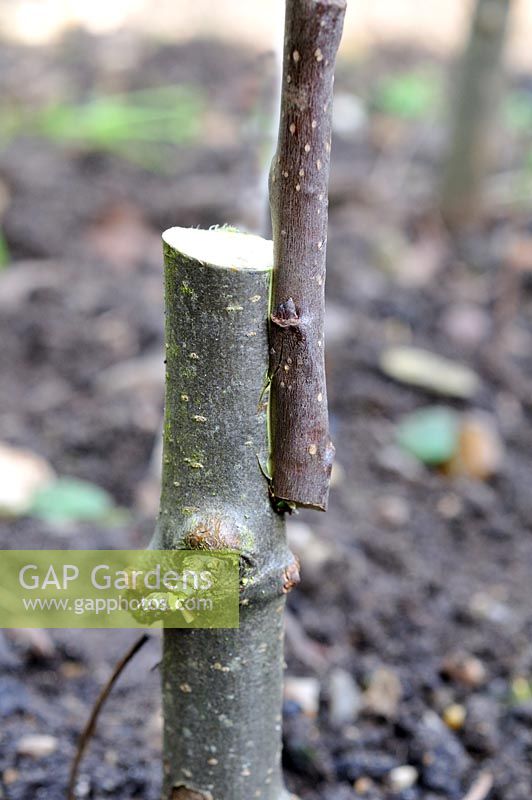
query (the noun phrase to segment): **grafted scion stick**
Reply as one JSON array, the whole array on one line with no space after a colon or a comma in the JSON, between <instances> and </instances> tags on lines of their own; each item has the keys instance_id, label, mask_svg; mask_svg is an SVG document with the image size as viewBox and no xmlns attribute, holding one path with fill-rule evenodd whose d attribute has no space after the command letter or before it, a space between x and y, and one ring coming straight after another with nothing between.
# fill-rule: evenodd
<instances>
[{"instance_id":1,"label":"grafted scion stick","mask_svg":"<svg viewBox=\"0 0 532 800\"><path fill-rule=\"evenodd\" d=\"M328 187L331 141L331 118L335 58L340 42L345 12L345 0L287 0L280 124L277 149L270 172L270 199L274 245L274 266L270 337L271 422L273 482L273 497L288 503L326 510L334 449L329 436L324 357L324 292L327 232Z\"/></svg>"}]
</instances>

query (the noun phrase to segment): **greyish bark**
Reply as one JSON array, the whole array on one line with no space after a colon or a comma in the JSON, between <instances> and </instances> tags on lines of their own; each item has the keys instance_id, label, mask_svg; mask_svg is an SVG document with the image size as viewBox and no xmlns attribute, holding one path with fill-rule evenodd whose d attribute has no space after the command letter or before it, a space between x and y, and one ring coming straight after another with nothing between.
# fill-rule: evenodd
<instances>
[{"instance_id":1,"label":"greyish bark","mask_svg":"<svg viewBox=\"0 0 532 800\"><path fill-rule=\"evenodd\" d=\"M179 248L172 230L165 233L166 385L162 493L158 526L152 546L162 548L238 549L241 554L241 570L244 576L239 630L167 630L164 634L162 669L164 725L164 773L163 800L286 800L280 764L283 655L283 613L285 594L297 580L297 565L287 547L283 518L272 509L267 482L259 465L268 463L268 447L265 388L268 362L267 325L272 262L243 263L238 254L244 234L210 231L214 257L200 260ZM238 237L230 263L216 258L217 242L230 235Z\"/></svg>"},{"instance_id":2,"label":"greyish bark","mask_svg":"<svg viewBox=\"0 0 532 800\"><path fill-rule=\"evenodd\" d=\"M500 102L503 76L502 56L511 4L511 0L477 0L472 21L470 34L459 69L456 91L452 109L450 143L443 176L440 205L443 217L453 228L474 221L482 212L482 196L483 182L493 162L494 134Z\"/></svg>"},{"instance_id":3,"label":"greyish bark","mask_svg":"<svg viewBox=\"0 0 532 800\"><path fill-rule=\"evenodd\" d=\"M287 0L281 109L277 150L270 170L270 198L274 247L273 297L270 331L271 420L272 436L272 476L274 497L292 504L326 510L334 449L329 436L324 359L324 303L332 101L335 59L342 32L345 4L344 0Z\"/></svg>"}]
</instances>

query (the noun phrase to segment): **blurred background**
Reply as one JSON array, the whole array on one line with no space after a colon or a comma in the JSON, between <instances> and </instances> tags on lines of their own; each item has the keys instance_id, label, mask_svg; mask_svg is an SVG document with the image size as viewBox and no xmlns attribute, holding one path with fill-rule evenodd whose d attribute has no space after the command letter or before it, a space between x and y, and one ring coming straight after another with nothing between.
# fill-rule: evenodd
<instances>
[{"instance_id":1,"label":"blurred background","mask_svg":"<svg viewBox=\"0 0 532 800\"><path fill-rule=\"evenodd\" d=\"M303 585L288 597L284 759L290 788L306 800L530 800L532 789L532 166L532 4L523 0L405 0L352 3L349 7L335 86L328 262L327 349L331 424L337 451L329 513L301 513L288 520L291 545L302 561ZM264 0L150 0L1 0L0 9L0 547L4 548L139 548L148 543L157 511L160 425L163 397L161 231L173 225L237 224L250 230L266 230L265 175L273 149L282 4ZM135 632L4 631L0 633L0 799L64 798L70 758L97 692ZM77 797L152 800L158 797L161 724L157 667L159 644L155 635L115 689L81 769Z\"/></svg>"}]
</instances>

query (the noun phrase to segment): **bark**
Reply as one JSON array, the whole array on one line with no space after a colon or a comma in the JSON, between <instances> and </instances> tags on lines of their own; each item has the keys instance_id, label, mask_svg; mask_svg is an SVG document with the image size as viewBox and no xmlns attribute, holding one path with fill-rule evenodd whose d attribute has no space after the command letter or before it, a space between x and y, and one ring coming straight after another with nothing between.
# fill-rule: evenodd
<instances>
[{"instance_id":1,"label":"bark","mask_svg":"<svg viewBox=\"0 0 532 800\"><path fill-rule=\"evenodd\" d=\"M237 549L241 555L242 586L239 630L166 630L164 636L162 671L164 721L164 800L249 800L255 796L268 800L286 800L280 764L283 654L282 619L285 595L297 577L297 566L287 547L283 518L272 509L267 481L259 467L268 460L268 438L264 390L268 364L267 325L272 261L271 242L225 230L204 231L173 229L165 233L166 381L162 490L159 522L152 546L159 548Z\"/></svg>"},{"instance_id":2,"label":"bark","mask_svg":"<svg viewBox=\"0 0 532 800\"><path fill-rule=\"evenodd\" d=\"M277 149L270 171L270 198L274 247L274 272L270 338L271 411L273 492L275 497L287 503L326 509L334 449L329 436L324 360L324 291L327 233L328 185L330 157L332 96L335 59L341 36L345 7L344 0L287 0L280 124Z\"/></svg>"},{"instance_id":3,"label":"bark","mask_svg":"<svg viewBox=\"0 0 532 800\"><path fill-rule=\"evenodd\" d=\"M469 38L459 70L457 90L452 111L450 147L445 166L441 194L441 210L445 220L454 227L472 222L481 215L483 182L492 164L494 151L494 133L501 96L503 75L502 56L511 4L511 0L477 0Z\"/></svg>"}]
</instances>

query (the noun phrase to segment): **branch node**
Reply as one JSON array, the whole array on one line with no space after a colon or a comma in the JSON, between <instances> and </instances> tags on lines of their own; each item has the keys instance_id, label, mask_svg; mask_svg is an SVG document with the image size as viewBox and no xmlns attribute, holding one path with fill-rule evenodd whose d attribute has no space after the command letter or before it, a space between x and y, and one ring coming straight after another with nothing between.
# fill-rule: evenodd
<instances>
[{"instance_id":1,"label":"branch node","mask_svg":"<svg viewBox=\"0 0 532 800\"><path fill-rule=\"evenodd\" d=\"M299 584L300 580L300 566L299 561L296 557L293 562L283 571L283 594L286 594Z\"/></svg>"},{"instance_id":2,"label":"branch node","mask_svg":"<svg viewBox=\"0 0 532 800\"><path fill-rule=\"evenodd\" d=\"M279 327L283 328L300 326L301 321L294 302L291 297L284 302L279 304L271 315L271 321Z\"/></svg>"}]
</instances>

